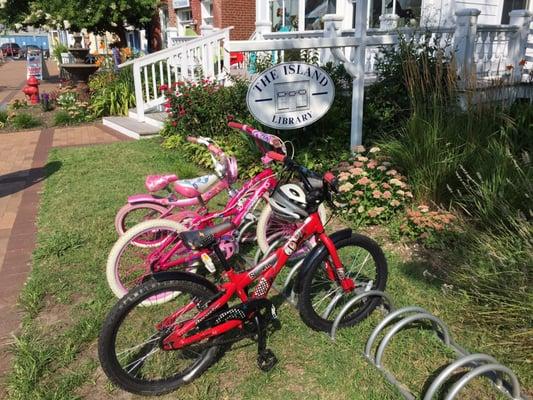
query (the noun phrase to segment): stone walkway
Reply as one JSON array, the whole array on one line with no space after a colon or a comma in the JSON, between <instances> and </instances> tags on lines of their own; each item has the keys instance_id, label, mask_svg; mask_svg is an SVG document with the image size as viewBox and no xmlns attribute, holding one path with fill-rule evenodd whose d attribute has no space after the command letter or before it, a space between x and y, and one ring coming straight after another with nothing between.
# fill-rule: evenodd
<instances>
[{"instance_id":1,"label":"stone walkway","mask_svg":"<svg viewBox=\"0 0 533 400\"><path fill-rule=\"evenodd\" d=\"M42 182L45 178L45 168L49 151L52 147L81 146L111 143L123 140L131 140L98 123L75 127L55 128L0 134L0 317L0 399L2 395L2 382L10 365L9 355L6 350L13 341L13 333L18 329L20 322L20 311L17 306L17 299L30 271L31 254L35 245L36 229L36 217ZM5 104L20 94L20 88L25 78L25 70L20 62L13 61L0 67L0 102Z\"/></svg>"}]
</instances>

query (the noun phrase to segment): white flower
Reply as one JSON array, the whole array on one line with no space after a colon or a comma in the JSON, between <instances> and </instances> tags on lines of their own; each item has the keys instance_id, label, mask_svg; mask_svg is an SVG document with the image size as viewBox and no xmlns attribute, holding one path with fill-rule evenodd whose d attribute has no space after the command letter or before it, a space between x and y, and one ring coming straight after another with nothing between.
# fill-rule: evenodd
<instances>
[{"instance_id":1,"label":"white flower","mask_svg":"<svg viewBox=\"0 0 533 400\"><path fill-rule=\"evenodd\" d=\"M68 20L64 20L63 23L65 29L69 29L71 26L70 22Z\"/></svg>"},{"instance_id":2,"label":"white flower","mask_svg":"<svg viewBox=\"0 0 533 400\"><path fill-rule=\"evenodd\" d=\"M111 3L110 6L111 9L115 10L116 8L116 4L115 3Z\"/></svg>"},{"instance_id":3,"label":"white flower","mask_svg":"<svg viewBox=\"0 0 533 400\"><path fill-rule=\"evenodd\" d=\"M17 24L14 24L14 26L16 30L21 29L23 25L19 23L15 23Z\"/></svg>"},{"instance_id":4,"label":"white flower","mask_svg":"<svg viewBox=\"0 0 533 400\"><path fill-rule=\"evenodd\" d=\"M371 153L375 153L380 151L381 150L380 148L376 146L377 147L373 147L368 151Z\"/></svg>"}]
</instances>

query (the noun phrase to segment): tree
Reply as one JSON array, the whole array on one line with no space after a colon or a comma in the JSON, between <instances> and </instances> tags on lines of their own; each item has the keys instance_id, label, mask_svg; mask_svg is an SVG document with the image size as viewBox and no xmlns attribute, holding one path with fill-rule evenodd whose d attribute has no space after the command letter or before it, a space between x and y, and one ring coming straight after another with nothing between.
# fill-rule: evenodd
<instances>
[{"instance_id":1,"label":"tree","mask_svg":"<svg viewBox=\"0 0 533 400\"><path fill-rule=\"evenodd\" d=\"M139 29L147 27L161 0L116 0L112 1L106 0L22 0L29 1L29 14L23 23L29 25L69 29L73 31L79 31L84 28L95 33L111 32L118 35L122 43L126 43L126 26L132 26ZM7 0L12 1L19 2L19 0Z\"/></svg>"},{"instance_id":2,"label":"tree","mask_svg":"<svg viewBox=\"0 0 533 400\"><path fill-rule=\"evenodd\" d=\"M0 0L0 24L4 25L5 28L18 28L22 26L22 22L28 13L29 9L29 0Z\"/></svg>"}]
</instances>

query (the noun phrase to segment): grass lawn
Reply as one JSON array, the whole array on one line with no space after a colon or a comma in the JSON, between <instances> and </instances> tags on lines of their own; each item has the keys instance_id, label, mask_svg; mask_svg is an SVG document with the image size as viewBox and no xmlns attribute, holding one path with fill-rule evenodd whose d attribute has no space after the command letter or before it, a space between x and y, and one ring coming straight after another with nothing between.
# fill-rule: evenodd
<instances>
[{"instance_id":1,"label":"grass lawn","mask_svg":"<svg viewBox=\"0 0 533 400\"><path fill-rule=\"evenodd\" d=\"M15 360L9 383L11 399L130 399L136 397L112 387L99 368L96 341L103 318L115 300L107 286L105 278L105 259L116 238L113 226L113 219L118 208L123 205L127 195L142 191L145 174L176 171L181 177L192 177L200 171L176 152L162 150L156 140L149 140L83 148L53 149L49 161L61 167L47 179L38 218L38 244L33 256L33 271L20 299L25 311L22 332L14 348ZM337 341L333 342L324 334L311 331L300 320L296 311L285 302L278 311L283 326L269 337L269 346L277 355L279 363L270 373L263 373L256 366L256 347L249 339L237 344L216 364L200 378L182 389L161 398L166 399L366 399L371 400L398 399L402 396L361 356L367 337L381 316L379 311L358 326L339 332ZM443 293L441 283L430 282L423 277L424 264L388 251L389 269L389 292L398 306L417 304L429 310L447 322L456 341L472 351L494 354L516 371L524 387L533 388L533 375L529 365L521 361L529 355L513 354L513 349L491 348L483 346L491 332L480 332L464 326L461 315L456 312L463 298ZM442 346L430 331L407 329L396 337L385 354L384 364L418 395L431 374L451 359L453 354ZM478 380L461 393L461 399L502 399L489 385Z\"/></svg>"}]
</instances>

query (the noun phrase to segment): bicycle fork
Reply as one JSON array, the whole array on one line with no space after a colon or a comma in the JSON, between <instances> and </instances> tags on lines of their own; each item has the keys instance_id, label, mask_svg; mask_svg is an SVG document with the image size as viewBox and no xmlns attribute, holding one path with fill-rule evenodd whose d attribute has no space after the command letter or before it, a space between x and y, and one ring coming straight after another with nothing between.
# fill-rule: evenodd
<instances>
[{"instance_id":1,"label":"bicycle fork","mask_svg":"<svg viewBox=\"0 0 533 400\"><path fill-rule=\"evenodd\" d=\"M325 264L326 273L329 279L333 281L337 281L345 292L352 292L356 286L354 280L346 276L344 267L340 259L338 254L337 249L333 241L325 233L321 233L319 236L320 241L324 244L330 256L332 263L327 260Z\"/></svg>"}]
</instances>

